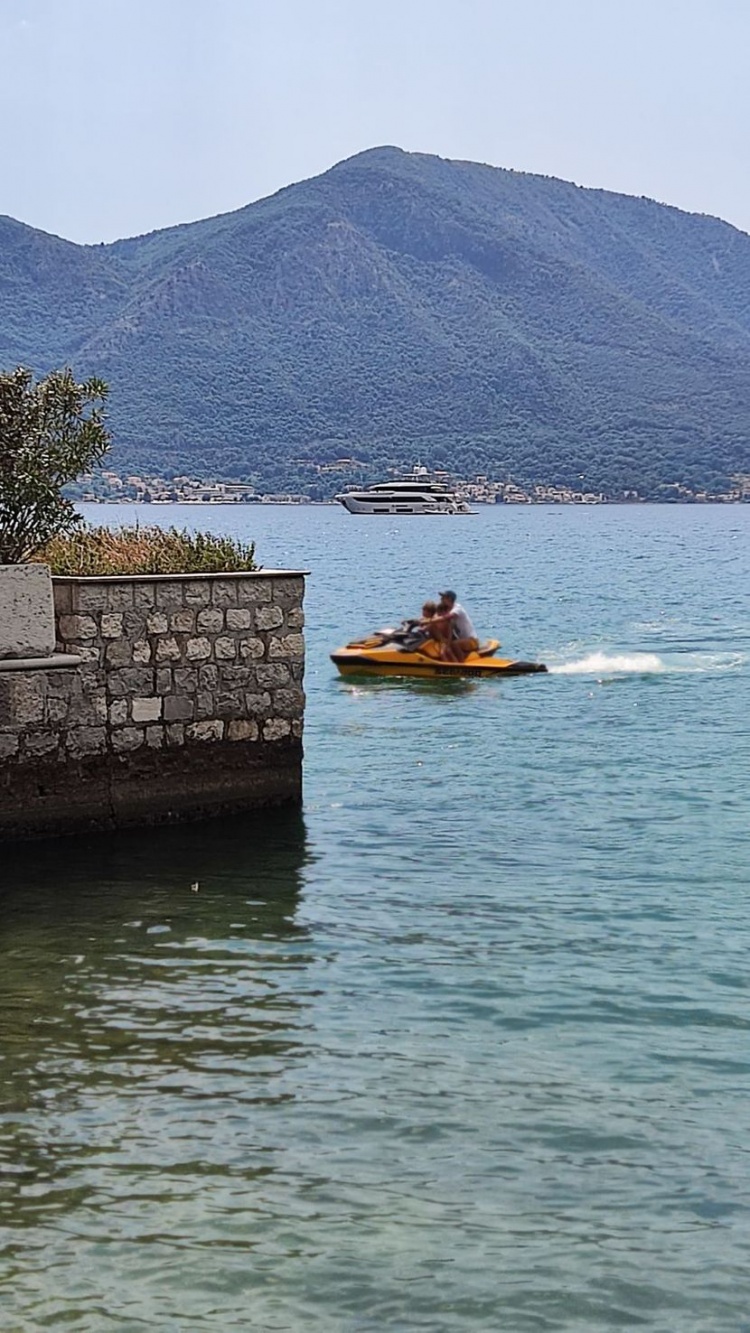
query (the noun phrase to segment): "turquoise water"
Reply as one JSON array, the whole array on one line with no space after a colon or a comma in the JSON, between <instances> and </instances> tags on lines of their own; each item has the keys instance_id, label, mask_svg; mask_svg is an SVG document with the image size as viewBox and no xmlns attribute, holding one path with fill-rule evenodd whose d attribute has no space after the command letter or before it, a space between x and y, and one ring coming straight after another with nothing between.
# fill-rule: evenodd
<instances>
[{"instance_id":1,"label":"turquoise water","mask_svg":"<svg viewBox=\"0 0 750 1333\"><path fill-rule=\"evenodd\" d=\"M263 564L309 568L305 811L4 853L2 876L3 963L0 978L0 1328L7 1330L365 1330L681 1330L750 1330L750 1095L749 914L750 507L486 508L472 519L354 518L335 508L156 509L156 517L254 535ZM341 682L326 654L353 633L395 621L441 587L454 585L483 632L497 632L510 654L548 661L552 674L497 682Z\"/></svg>"}]
</instances>

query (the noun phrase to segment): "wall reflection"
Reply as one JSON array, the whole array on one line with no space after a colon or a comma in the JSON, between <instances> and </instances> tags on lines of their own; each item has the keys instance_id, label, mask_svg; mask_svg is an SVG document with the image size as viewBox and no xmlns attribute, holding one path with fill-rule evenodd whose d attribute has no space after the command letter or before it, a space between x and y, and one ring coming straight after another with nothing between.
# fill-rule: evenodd
<instances>
[{"instance_id":1,"label":"wall reflection","mask_svg":"<svg viewBox=\"0 0 750 1333\"><path fill-rule=\"evenodd\" d=\"M2 1064L0 1159L0 1214L15 1225L38 1226L43 1213L106 1207L114 1192L141 1189L171 1196L174 1175L222 1174L240 1159L245 1178L272 1171L274 1135L265 1117L288 1098L287 1075L309 1051L307 972L313 956L309 932L297 922L303 871L308 858L305 824L299 812L271 811L253 817L14 848L6 852L0 899L0 1057Z\"/></svg>"}]
</instances>

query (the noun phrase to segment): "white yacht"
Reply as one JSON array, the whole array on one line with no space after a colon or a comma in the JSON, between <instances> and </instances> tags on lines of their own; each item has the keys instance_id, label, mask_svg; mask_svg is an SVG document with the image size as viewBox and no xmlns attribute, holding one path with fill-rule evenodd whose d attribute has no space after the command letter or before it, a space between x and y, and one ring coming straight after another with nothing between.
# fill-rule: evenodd
<instances>
[{"instance_id":1,"label":"white yacht","mask_svg":"<svg viewBox=\"0 0 750 1333\"><path fill-rule=\"evenodd\" d=\"M469 514L473 512L462 498L458 497L441 483L432 480L426 467L416 467L409 476L386 483L380 483L363 490L352 490L341 493L335 497L351 514Z\"/></svg>"}]
</instances>

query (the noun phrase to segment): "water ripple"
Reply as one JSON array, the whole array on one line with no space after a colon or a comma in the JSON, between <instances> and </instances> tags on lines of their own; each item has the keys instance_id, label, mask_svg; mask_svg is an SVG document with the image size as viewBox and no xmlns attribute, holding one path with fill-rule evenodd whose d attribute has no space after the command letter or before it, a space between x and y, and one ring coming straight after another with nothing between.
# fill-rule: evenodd
<instances>
[{"instance_id":1,"label":"water ripple","mask_svg":"<svg viewBox=\"0 0 750 1333\"><path fill-rule=\"evenodd\" d=\"M747 868L750 863L748 697L750 549L750 510L642 506L590 512L487 511L467 525L404 521L383 530L329 509L200 515L256 538L265 562L310 566L306 819L278 812L253 820L14 851L2 881L3 968L0 974L0 1246L4 1329L149 1330L300 1330L554 1333L613 1328L694 1333L749 1329L750 1159ZM339 682L326 654L352 630L401 617L436 582L457 584L484 629L498 629L510 649L552 663L554 676L494 682Z\"/></svg>"}]
</instances>

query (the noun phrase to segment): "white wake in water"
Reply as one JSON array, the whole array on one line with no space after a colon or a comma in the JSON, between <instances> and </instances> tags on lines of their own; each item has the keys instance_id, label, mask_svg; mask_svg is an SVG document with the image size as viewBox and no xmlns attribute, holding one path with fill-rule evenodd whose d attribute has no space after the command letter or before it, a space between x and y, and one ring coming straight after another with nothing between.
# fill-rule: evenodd
<instances>
[{"instance_id":1,"label":"white wake in water","mask_svg":"<svg viewBox=\"0 0 750 1333\"><path fill-rule=\"evenodd\" d=\"M569 663L549 666L549 671L554 674L575 675L597 675L652 674L665 672L668 668L659 655L648 653L608 654L603 652L594 652L583 658Z\"/></svg>"},{"instance_id":2,"label":"white wake in water","mask_svg":"<svg viewBox=\"0 0 750 1333\"><path fill-rule=\"evenodd\" d=\"M548 665L550 674L575 675L592 675L599 678L629 675L651 675L669 673L694 673L739 670L747 659L744 653L690 653L666 660L654 653L639 652L610 654L602 651L595 651L582 658L566 663Z\"/></svg>"}]
</instances>

